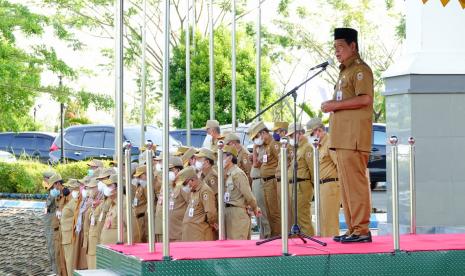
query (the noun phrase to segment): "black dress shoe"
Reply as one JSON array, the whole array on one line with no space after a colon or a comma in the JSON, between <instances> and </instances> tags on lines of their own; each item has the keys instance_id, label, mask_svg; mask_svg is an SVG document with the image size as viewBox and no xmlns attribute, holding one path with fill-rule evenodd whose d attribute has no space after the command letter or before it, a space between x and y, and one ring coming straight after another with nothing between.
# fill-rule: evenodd
<instances>
[{"instance_id":1,"label":"black dress shoe","mask_svg":"<svg viewBox=\"0 0 465 276\"><path fill-rule=\"evenodd\" d=\"M366 242L372 242L371 232L367 232L369 233L365 235L354 235L354 234L347 237L343 239L341 239L341 243L354 243L361 242L359 243Z\"/></svg>"},{"instance_id":2,"label":"black dress shoe","mask_svg":"<svg viewBox=\"0 0 465 276\"><path fill-rule=\"evenodd\" d=\"M348 234L344 234L342 235L335 236L334 235L333 240L337 242L341 242L341 240L346 238L350 236Z\"/></svg>"}]
</instances>

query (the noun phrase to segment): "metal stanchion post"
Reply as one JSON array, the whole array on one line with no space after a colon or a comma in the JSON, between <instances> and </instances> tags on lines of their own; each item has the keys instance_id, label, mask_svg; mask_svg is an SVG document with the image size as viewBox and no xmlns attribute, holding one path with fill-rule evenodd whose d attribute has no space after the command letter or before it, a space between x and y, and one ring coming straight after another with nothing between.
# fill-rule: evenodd
<instances>
[{"instance_id":1,"label":"metal stanchion post","mask_svg":"<svg viewBox=\"0 0 465 276\"><path fill-rule=\"evenodd\" d=\"M416 199L415 176L415 140L413 137L409 137L408 141L409 145L409 173L410 195L410 233L412 234L416 234Z\"/></svg>"},{"instance_id":2,"label":"metal stanchion post","mask_svg":"<svg viewBox=\"0 0 465 276\"><path fill-rule=\"evenodd\" d=\"M398 138L395 136L390 136L389 142L391 145L391 173L392 181L391 179L392 185L392 229L394 245L394 250L397 251L400 249L399 240L399 223L398 206L399 208L398 199L398 145L397 147L398 142Z\"/></svg>"},{"instance_id":3,"label":"metal stanchion post","mask_svg":"<svg viewBox=\"0 0 465 276\"><path fill-rule=\"evenodd\" d=\"M126 195L125 199L126 205L126 221L127 245L133 245L133 238L132 219L131 188L131 149L132 145L130 141L125 141L124 146L123 144L125 155L125 179Z\"/></svg>"},{"instance_id":4,"label":"metal stanchion post","mask_svg":"<svg viewBox=\"0 0 465 276\"><path fill-rule=\"evenodd\" d=\"M147 182L147 205L148 227L148 236L149 252L151 253L155 252L155 230L154 207L154 197L153 178L154 180L153 171L153 142L150 140L146 140L146 164L147 172L146 170Z\"/></svg>"},{"instance_id":5,"label":"metal stanchion post","mask_svg":"<svg viewBox=\"0 0 465 276\"><path fill-rule=\"evenodd\" d=\"M219 141L218 144L218 149L217 153L218 157L217 163L218 171L218 212L219 240L225 240L226 238L225 232L224 209L224 179L223 156L223 145L224 145L223 141Z\"/></svg>"},{"instance_id":6,"label":"metal stanchion post","mask_svg":"<svg viewBox=\"0 0 465 276\"><path fill-rule=\"evenodd\" d=\"M288 250L288 237L287 233L289 229L288 220L288 202L289 198L288 193L288 186L289 180L288 182L287 159L287 139L283 138L280 140L282 147L281 145L280 155L281 161L280 159L281 189L281 222L282 244L282 254L285 256L289 255Z\"/></svg>"},{"instance_id":7,"label":"metal stanchion post","mask_svg":"<svg viewBox=\"0 0 465 276\"><path fill-rule=\"evenodd\" d=\"M318 151L319 143L319 138L315 138L312 142L313 150L314 150L313 157L313 164L314 180L313 178L314 186L314 193L315 209L316 227L315 232L316 236L321 236L320 204L320 186L319 165L319 149Z\"/></svg>"}]
</instances>

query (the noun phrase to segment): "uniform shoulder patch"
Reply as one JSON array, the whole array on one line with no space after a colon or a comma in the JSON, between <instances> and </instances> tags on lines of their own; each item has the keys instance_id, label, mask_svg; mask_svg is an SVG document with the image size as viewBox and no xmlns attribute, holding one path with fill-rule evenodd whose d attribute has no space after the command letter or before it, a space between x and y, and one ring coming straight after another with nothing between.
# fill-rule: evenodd
<instances>
[{"instance_id":1,"label":"uniform shoulder patch","mask_svg":"<svg viewBox=\"0 0 465 276\"><path fill-rule=\"evenodd\" d=\"M311 156L311 152L307 152L306 156L308 157L306 158L310 158Z\"/></svg>"},{"instance_id":2,"label":"uniform shoulder patch","mask_svg":"<svg viewBox=\"0 0 465 276\"><path fill-rule=\"evenodd\" d=\"M357 80L360 80L358 81L363 80L364 76L363 77L363 72L358 72L357 75Z\"/></svg>"},{"instance_id":3,"label":"uniform shoulder patch","mask_svg":"<svg viewBox=\"0 0 465 276\"><path fill-rule=\"evenodd\" d=\"M208 200L208 195L209 194L205 193L203 195L203 200L206 200L204 201Z\"/></svg>"},{"instance_id":4,"label":"uniform shoulder patch","mask_svg":"<svg viewBox=\"0 0 465 276\"><path fill-rule=\"evenodd\" d=\"M280 145L276 144L274 146L276 150L279 150L279 146Z\"/></svg>"},{"instance_id":5,"label":"uniform shoulder patch","mask_svg":"<svg viewBox=\"0 0 465 276\"><path fill-rule=\"evenodd\" d=\"M215 184L215 180L213 177L210 181L211 185L214 186Z\"/></svg>"},{"instance_id":6,"label":"uniform shoulder patch","mask_svg":"<svg viewBox=\"0 0 465 276\"><path fill-rule=\"evenodd\" d=\"M244 164L247 164L248 161L247 158L244 158L243 161Z\"/></svg>"}]
</instances>

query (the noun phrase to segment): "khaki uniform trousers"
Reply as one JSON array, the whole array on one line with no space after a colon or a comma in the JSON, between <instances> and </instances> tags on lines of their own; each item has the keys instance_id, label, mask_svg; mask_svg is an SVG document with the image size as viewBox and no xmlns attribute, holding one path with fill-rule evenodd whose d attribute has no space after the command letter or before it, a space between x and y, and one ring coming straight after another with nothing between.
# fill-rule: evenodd
<instances>
[{"instance_id":1,"label":"khaki uniform trousers","mask_svg":"<svg viewBox=\"0 0 465 276\"><path fill-rule=\"evenodd\" d=\"M73 268L74 262L74 244L72 243L67 244L63 245L63 249L66 262L66 267L68 275L73 275L74 267Z\"/></svg>"},{"instance_id":2,"label":"khaki uniform trousers","mask_svg":"<svg viewBox=\"0 0 465 276\"><path fill-rule=\"evenodd\" d=\"M66 269L66 264L63 250L62 245L61 232L58 227L58 230L54 231L54 245L55 257L55 261L57 268L57 275L64 276L68 275L67 274Z\"/></svg>"},{"instance_id":3,"label":"khaki uniform trousers","mask_svg":"<svg viewBox=\"0 0 465 276\"><path fill-rule=\"evenodd\" d=\"M297 182L297 213L298 223L301 228L301 231L306 234L312 236L314 235L314 229L312 225L311 203L313 196L313 188L312 184L310 180L304 181ZM293 198L293 184L289 184L289 193L291 200L289 200L289 210L292 210L291 215L292 215L290 220L293 222L294 207Z\"/></svg>"},{"instance_id":4,"label":"khaki uniform trousers","mask_svg":"<svg viewBox=\"0 0 465 276\"><path fill-rule=\"evenodd\" d=\"M271 231L271 236L273 237L281 234L281 223L280 208L278 199L277 194L277 183L276 178L273 178L263 183L263 188L266 210Z\"/></svg>"},{"instance_id":5,"label":"khaki uniform trousers","mask_svg":"<svg viewBox=\"0 0 465 276\"><path fill-rule=\"evenodd\" d=\"M366 235L369 231L370 213L371 209L370 194L370 187L366 175L365 176L368 161L369 153L360 151L340 149L336 149L336 153L338 165L338 175L341 186L341 191L342 203L344 211L345 220L348 227L348 234L361 235Z\"/></svg>"},{"instance_id":6,"label":"khaki uniform trousers","mask_svg":"<svg viewBox=\"0 0 465 276\"><path fill-rule=\"evenodd\" d=\"M225 207L225 221L226 239L231 240L246 240L250 238L251 221L249 216L245 208L241 207L229 206L231 207Z\"/></svg>"},{"instance_id":7,"label":"khaki uniform trousers","mask_svg":"<svg viewBox=\"0 0 465 276\"><path fill-rule=\"evenodd\" d=\"M257 221L259 225L259 235L260 239L265 239L270 237L271 233L270 224L268 218L265 202L264 196L264 192L263 187L262 180L263 179L259 178L258 179L254 179L252 182L252 191L256 199L258 207L261 209L262 213L261 217L257 217Z\"/></svg>"},{"instance_id":8,"label":"khaki uniform trousers","mask_svg":"<svg viewBox=\"0 0 465 276\"><path fill-rule=\"evenodd\" d=\"M328 182L320 185L320 197L321 231L321 236L324 237L335 236L340 234L339 221L339 216L341 200L340 197L341 191L341 187L338 181L333 182Z\"/></svg>"}]
</instances>

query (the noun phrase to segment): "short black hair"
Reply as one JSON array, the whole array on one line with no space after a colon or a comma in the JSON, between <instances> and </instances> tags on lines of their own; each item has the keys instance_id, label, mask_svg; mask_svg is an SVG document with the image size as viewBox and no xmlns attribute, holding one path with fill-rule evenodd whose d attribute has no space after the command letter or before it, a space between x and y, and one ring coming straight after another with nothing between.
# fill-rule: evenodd
<instances>
[{"instance_id":1,"label":"short black hair","mask_svg":"<svg viewBox=\"0 0 465 276\"><path fill-rule=\"evenodd\" d=\"M211 166L213 166L214 165L214 161L212 159L205 157L205 160L208 161Z\"/></svg>"}]
</instances>

